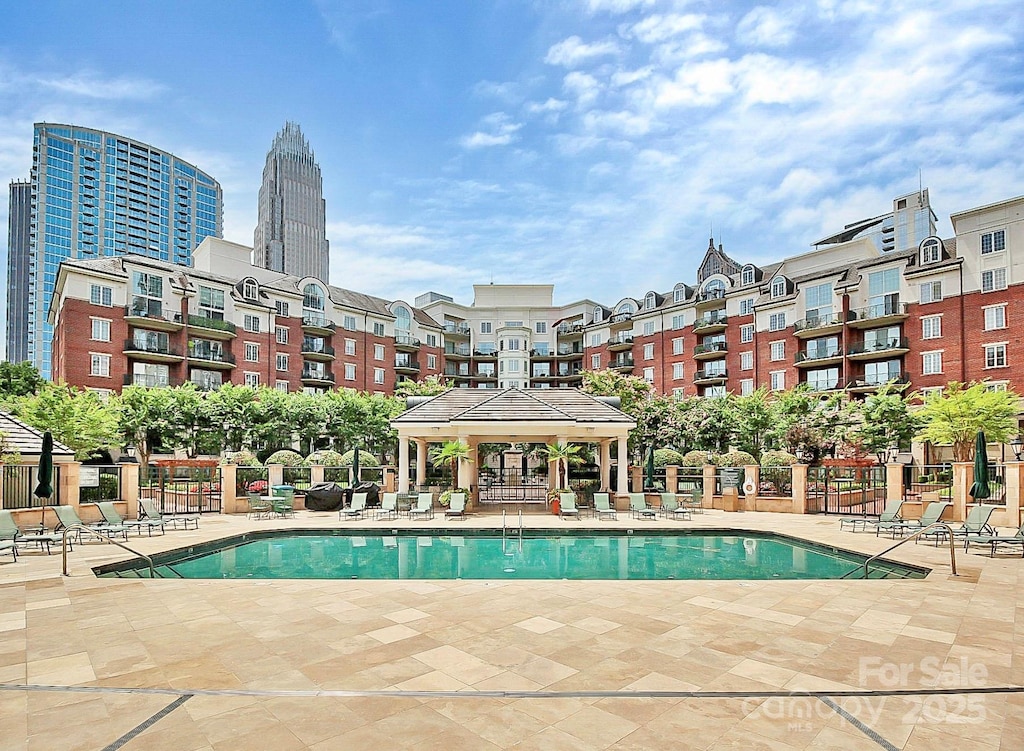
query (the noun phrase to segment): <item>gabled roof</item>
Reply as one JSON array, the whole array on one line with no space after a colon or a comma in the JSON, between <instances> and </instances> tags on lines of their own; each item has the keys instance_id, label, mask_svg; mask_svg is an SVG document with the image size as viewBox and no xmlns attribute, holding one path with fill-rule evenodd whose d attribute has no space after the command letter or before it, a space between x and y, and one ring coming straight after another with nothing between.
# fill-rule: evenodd
<instances>
[{"instance_id":1,"label":"gabled roof","mask_svg":"<svg viewBox=\"0 0 1024 751\"><path fill-rule=\"evenodd\" d=\"M570 423L634 423L633 418L599 399L576 389L521 389L511 388L499 391L480 389L452 389L414 406L393 420L391 424L428 423L493 422L497 421L508 422L540 421Z\"/></svg>"},{"instance_id":2,"label":"gabled roof","mask_svg":"<svg viewBox=\"0 0 1024 751\"><path fill-rule=\"evenodd\" d=\"M17 450L23 457L28 456L38 457L41 452L43 433L21 421L8 413L0 411L0 427L9 450ZM53 446L53 457L59 457L74 458L74 452L64 444L54 441Z\"/></svg>"}]
</instances>

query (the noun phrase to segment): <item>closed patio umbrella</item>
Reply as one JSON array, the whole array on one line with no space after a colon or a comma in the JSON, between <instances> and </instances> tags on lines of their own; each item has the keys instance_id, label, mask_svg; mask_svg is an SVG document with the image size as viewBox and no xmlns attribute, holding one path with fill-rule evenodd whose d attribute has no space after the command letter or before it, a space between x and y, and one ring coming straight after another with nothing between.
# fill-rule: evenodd
<instances>
[{"instance_id":1,"label":"closed patio umbrella","mask_svg":"<svg viewBox=\"0 0 1024 751\"><path fill-rule=\"evenodd\" d=\"M40 499L49 499L53 494L52 480L53 476L53 441L51 433L47 430L43 436L39 459L37 474L38 483L33 494ZM41 526L45 526L45 503L41 509Z\"/></svg>"},{"instance_id":2,"label":"closed patio umbrella","mask_svg":"<svg viewBox=\"0 0 1024 751\"><path fill-rule=\"evenodd\" d=\"M351 485L354 486L360 483L359 471L360 473L359 460L360 449L357 443L353 451L352 472L352 480Z\"/></svg>"},{"instance_id":3,"label":"closed patio umbrella","mask_svg":"<svg viewBox=\"0 0 1024 751\"><path fill-rule=\"evenodd\" d=\"M990 498L991 492L989 485L987 450L987 444L984 432L979 430L976 440L974 463L973 483L969 492L973 500L981 500Z\"/></svg>"},{"instance_id":4,"label":"closed patio umbrella","mask_svg":"<svg viewBox=\"0 0 1024 751\"><path fill-rule=\"evenodd\" d=\"M655 466L653 445L648 448L646 460L646 468L645 489L649 489L653 490L655 486L654 481Z\"/></svg>"}]
</instances>

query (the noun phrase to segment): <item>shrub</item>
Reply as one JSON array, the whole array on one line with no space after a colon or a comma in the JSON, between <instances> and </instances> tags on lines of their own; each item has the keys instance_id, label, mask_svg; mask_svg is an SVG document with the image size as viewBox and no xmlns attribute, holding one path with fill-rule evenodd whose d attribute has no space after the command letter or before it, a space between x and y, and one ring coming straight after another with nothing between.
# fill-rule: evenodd
<instances>
[{"instance_id":1,"label":"shrub","mask_svg":"<svg viewBox=\"0 0 1024 751\"><path fill-rule=\"evenodd\" d=\"M359 456L360 467L377 467L381 466L377 458L369 452L361 450ZM354 451L350 449L340 456L339 464L337 466L349 467L353 465Z\"/></svg>"},{"instance_id":2,"label":"shrub","mask_svg":"<svg viewBox=\"0 0 1024 751\"><path fill-rule=\"evenodd\" d=\"M744 451L733 450L719 455L716 459L716 465L726 467L741 467L747 465L755 465L759 462L749 453Z\"/></svg>"},{"instance_id":3,"label":"shrub","mask_svg":"<svg viewBox=\"0 0 1024 751\"><path fill-rule=\"evenodd\" d=\"M305 466L305 461L300 454L292 450L282 449L271 454L266 460L266 465L277 464L289 467L301 466Z\"/></svg>"},{"instance_id":4,"label":"shrub","mask_svg":"<svg viewBox=\"0 0 1024 751\"><path fill-rule=\"evenodd\" d=\"M247 466L256 467L261 466L259 459L253 452L247 449L243 449L232 454L229 459L225 456L221 456L221 464L230 463L240 466Z\"/></svg>"},{"instance_id":5,"label":"shrub","mask_svg":"<svg viewBox=\"0 0 1024 751\"><path fill-rule=\"evenodd\" d=\"M769 467L790 466L796 463L796 457L792 454L783 450L770 450L762 453L761 460L761 467Z\"/></svg>"},{"instance_id":6,"label":"shrub","mask_svg":"<svg viewBox=\"0 0 1024 751\"><path fill-rule=\"evenodd\" d=\"M664 467L670 465L681 465L684 457L678 452L672 449L657 449L654 453L654 465L657 467Z\"/></svg>"},{"instance_id":7,"label":"shrub","mask_svg":"<svg viewBox=\"0 0 1024 751\"><path fill-rule=\"evenodd\" d=\"M322 449L312 452L307 456L305 461L307 465L320 465L333 467L342 466L343 455L336 451L329 449Z\"/></svg>"},{"instance_id":8,"label":"shrub","mask_svg":"<svg viewBox=\"0 0 1024 751\"><path fill-rule=\"evenodd\" d=\"M690 468L703 467L708 461L708 451L695 450L686 453L681 458L681 466L690 467ZM712 456L712 464L717 463L717 457Z\"/></svg>"}]
</instances>

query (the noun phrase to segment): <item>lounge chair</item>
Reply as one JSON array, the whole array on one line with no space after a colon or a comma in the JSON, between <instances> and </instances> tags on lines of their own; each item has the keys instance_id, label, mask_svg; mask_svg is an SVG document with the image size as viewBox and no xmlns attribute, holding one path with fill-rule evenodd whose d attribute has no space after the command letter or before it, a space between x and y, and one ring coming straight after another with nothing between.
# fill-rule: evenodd
<instances>
[{"instance_id":1,"label":"lounge chair","mask_svg":"<svg viewBox=\"0 0 1024 751\"><path fill-rule=\"evenodd\" d=\"M954 539L961 537L965 538L969 535L994 535L995 531L989 523L992 514L997 508L993 505L981 504L971 508L966 519L960 527L951 531ZM948 536L949 530L940 528L923 534L917 539L928 538L934 538L936 546Z\"/></svg>"},{"instance_id":2,"label":"lounge chair","mask_svg":"<svg viewBox=\"0 0 1024 751\"><path fill-rule=\"evenodd\" d=\"M580 519L580 514L579 510L576 506L576 494L573 492L563 492L559 494L559 518L563 519L568 516Z\"/></svg>"},{"instance_id":3,"label":"lounge chair","mask_svg":"<svg viewBox=\"0 0 1024 751\"><path fill-rule=\"evenodd\" d=\"M677 495L674 493L661 493L661 503L660 512L663 517L686 520L691 520L691 515L689 509L680 505Z\"/></svg>"},{"instance_id":4,"label":"lounge chair","mask_svg":"<svg viewBox=\"0 0 1024 751\"><path fill-rule=\"evenodd\" d=\"M985 545L990 545L990 556L994 557L996 549L999 545L1017 545L1021 546L1022 558L1024 558L1024 524L1022 524L1015 534L1008 536L1001 536L995 533L991 534L968 534L965 538L965 551L969 549L970 544Z\"/></svg>"},{"instance_id":5,"label":"lounge chair","mask_svg":"<svg viewBox=\"0 0 1024 751\"><path fill-rule=\"evenodd\" d=\"M163 522L147 518L138 520L126 520L119 514L112 502L99 502L98 506L105 523L113 527L123 526L129 529L136 529L141 537L142 528L146 529L151 537L154 527L161 529L161 534L165 533Z\"/></svg>"},{"instance_id":6,"label":"lounge chair","mask_svg":"<svg viewBox=\"0 0 1024 751\"><path fill-rule=\"evenodd\" d=\"M272 501L264 498L257 492L247 492L248 506L247 518L254 518L269 517L273 510L273 505Z\"/></svg>"},{"instance_id":7,"label":"lounge chair","mask_svg":"<svg viewBox=\"0 0 1024 751\"><path fill-rule=\"evenodd\" d=\"M351 504L348 508L343 508L339 510L339 518L357 519L362 518L366 508L367 492L353 493Z\"/></svg>"},{"instance_id":8,"label":"lounge chair","mask_svg":"<svg viewBox=\"0 0 1024 751\"><path fill-rule=\"evenodd\" d=\"M45 548L48 555L51 551L50 544L60 544L62 538L60 534L43 531L27 531L16 523L10 510L0 510L0 540L11 540L17 545L38 544L41 551Z\"/></svg>"},{"instance_id":9,"label":"lounge chair","mask_svg":"<svg viewBox=\"0 0 1024 751\"><path fill-rule=\"evenodd\" d=\"M848 517L840 518L840 531L845 525L849 524L854 532L858 531L858 525L863 530L867 529L869 525L877 525L882 523L903 521L899 513L903 503L903 499L895 499L887 502L882 512L877 520L866 516L860 517Z\"/></svg>"},{"instance_id":10,"label":"lounge chair","mask_svg":"<svg viewBox=\"0 0 1024 751\"><path fill-rule=\"evenodd\" d=\"M657 512L654 508L647 506L645 497L643 493L628 493L631 514L633 518L657 520Z\"/></svg>"},{"instance_id":11,"label":"lounge chair","mask_svg":"<svg viewBox=\"0 0 1024 751\"><path fill-rule=\"evenodd\" d=\"M919 520L895 521L876 524L876 537L882 532L891 532L894 539L897 534L902 535L915 532L937 522L946 509L952 504L948 502L932 502L927 507Z\"/></svg>"},{"instance_id":12,"label":"lounge chair","mask_svg":"<svg viewBox=\"0 0 1024 751\"><path fill-rule=\"evenodd\" d=\"M605 518L607 516L613 519L617 519L617 512L610 506L610 494L605 492L596 492L594 496L595 511L599 519Z\"/></svg>"},{"instance_id":13,"label":"lounge chair","mask_svg":"<svg viewBox=\"0 0 1024 751\"><path fill-rule=\"evenodd\" d=\"M187 530L191 522L197 530L199 523L199 515L195 514L175 514L163 515L156 500L149 497L149 499L139 499L140 518L156 520L163 522L165 526L169 524L176 529L179 522L183 524L183 528ZM259 494L255 494L258 499Z\"/></svg>"},{"instance_id":14,"label":"lounge chair","mask_svg":"<svg viewBox=\"0 0 1024 751\"><path fill-rule=\"evenodd\" d=\"M6 552L11 554L15 562L17 562L17 546L16 542L17 538L20 534L18 527L14 524L12 519L10 519L10 525L0 528L0 553Z\"/></svg>"},{"instance_id":15,"label":"lounge chair","mask_svg":"<svg viewBox=\"0 0 1024 751\"><path fill-rule=\"evenodd\" d=\"M374 510L374 519L380 519L382 518L389 519L398 518L397 501L398 494L393 492L383 494L381 507Z\"/></svg>"},{"instance_id":16,"label":"lounge chair","mask_svg":"<svg viewBox=\"0 0 1024 751\"><path fill-rule=\"evenodd\" d=\"M418 494L416 505L408 510L409 518L428 518L433 519L434 515L433 508L433 496L431 492L422 492Z\"/></svg>"},{"instance_id":17,"label":"lounge chair","mask_svg":"<svg viewBox=\"0 0 1024 751\"><path fill-rule=\"evenodd\" d=\"M60 532L75 526L82 527L110 536L117 534L124 536L126 542L128 538L128 528L123 525L118 526L103 522L86 524L81 519L73 507L60 505L52 507L58 518L58 525L55 531ZM75 536L80 542L82 529L75 529Z\"/></svg>"},{"instance_id":18,"label":"lounge chair","mask_svg":"<svg viewBox=\"0 0 1024 751\"><path fill-rule=\"evenodd\" d=\"M465 512L466 494L454 492L450 497L449 507L445 512L445 518L454 517L465 518Z\"/></svg>"}]
</instances>

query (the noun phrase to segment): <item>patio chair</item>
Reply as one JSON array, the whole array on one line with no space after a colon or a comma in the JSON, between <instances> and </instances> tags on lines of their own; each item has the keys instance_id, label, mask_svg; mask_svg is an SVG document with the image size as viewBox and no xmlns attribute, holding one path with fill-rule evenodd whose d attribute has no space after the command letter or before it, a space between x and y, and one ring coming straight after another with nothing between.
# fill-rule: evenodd
<instances>
[{"instance_id":1,"label":"patio chair","mask_svg":"<svg viewBox=\"0 0 1024 751\"><path fill-rule=\"evenodd\" d=\"M899 514L903 503L903 499L895 499L887 502L882 512L877 520L866 517L848 517L840 518L840 531L847 523L852 527L851 531L856 532L859 525L863 531L867 529L868 525L875 525L886 522L903 521Z\"/></svg>"},{"instance_id":2,"label":"patio chair","mask_svg":"<svg viewBox=\"0 0 1024 751\"><path fill-rule=\"evenodd\" d=\"M398 517L397 503L398 501L398 494L393 492L385 492L382 497L381 507L374 510L374 519L390 519Z\"/></svg>"},{"instance_id":3,"label":"patio chair","mask_svg":"<svg viewBox=\"0 0 1024 751\"><path fill-rule=\"evenodd\" d=\"M348 508L343 508L339 510L339 518L357 519L362 518L366 508L366 503L368 494L363 492L353 494L351 503Z\"/></svg>"},{"instance_id":4,"label":"patio chair","mask_svg":"<svg viewBox=\"0 0 1024 751\"><path fill-rule=\"evenodd\" d=\"M681 505L692 513L703 513L703 491L699 488L691 488L688 492L676 495Z\"/></svg>"},{"instance_id":5,"label":"patio chair","mask_svg":"<svg viewBox=\"0 0 1024 751\"><path fill-rule=\"evenodd\" d=\"M191 522L197 530L199 523L199 514L172 514L164 515L160 510L159 505L155 498L139 499L140 519L144 516L146 519L158 520L176 529L179 522L183 524L183 528L187 530Z\"/></svg>"},{"instance_id":6,"label":"patio chair","mask_svg":"<svg viewBox=\"0 0 1024 751\"><path fill-rule=\"evenodd\" d=\"M60 534L42 531L27 530L16 523L11 510L0 510L0 540L12 540L16 545L37 544L42 551L45 547L46 554L50 554L50 543L60 544L62 538Z\"/></svg>"},{"instance_id":7,"label":"patio chair","mask_svg":"<svg viewBox=\"0 0 1024 751\"><path fill-rule=\"evenodd\" d=\"M948 502L934 502L929 504L919 520L894 521L876 524L876 537L883 531L892 533L893 539L898 534L903 535L917 531L937 522L946 509L952 504Z\"/></svg>"},{"instance_id":8,"label":"patio chair","mask_svg":"<svg viewBox=\"0 0 1024 751\"><path fill-rule=\"evenodd\" d=\"M645 497L643 493L628 493L631 515L633 518L657 520L657 513L655 509L647 505Z\"/></svg>"},{"instance_id":9,"label":"patio chair","mask_svg":"<svg viewBox=\"0 0 1024 751\"><path fill-rule=\"evenodd\" d=\"M69 529L74 526L84 527L87 529L96 531L108 536L119 534L124 536L126 542L128 538L128 528L123 525L117 526L111 525L106 522L87 523L83 522L74 508L70 506L59 505L52 507L58 518L58 524L54 532L59 532L63 529ZM75 529L76 540L81 540L81 529Z\"/></svg>"},{"instance_id":10,"label":"patio chair","mask_svg":"<svg viewBox=\"0 0 1024 751\"><path fill-rule=\"evenodd\" d=\"M580 514L579 510L576 506L576 494L573 492L561 492L559 495L559 518L563 519L569 516L580 520Z\"/></svg>"},{"instance_id":11,"label":"patio chair","mask_svg":"<svg viewBox=\"0 0 1024 751\"><path fill-rule=\"evenodd\" d=\"M147 528L149 536L152 536L153 528L156 527L160 528L162 534L165 533L163 522L154 520L148 518L140 520L126 520L119 514L112 502L101 502L97 504L105 522L112 527L124 526L128 529L136 529L141 537L142 528Z\"/></svg>"},{"instance_id":12,"label":"patio chair","mask_svg":"<svg viewBox=\"0 0 1024 751\"><path fill-rule=\"evenodd\" d=\"M280 517L290 516L294 517L294 491L290 491L279 495L275 495L271 502L272 508L272 512Z\"/></svg>"},{"instance_id":13,"label":"patio chair","mask_svg":"<svg viewBox=\"0 0 1024 751\"><path fill-rule=\"evenodd\" d=\"M1019 545L1021 549L1022 558L1024 558L1024 524L1022 524L1015 534L1007 536L1001 536L996 533L990 534L969 534L965 536L965 551L969 549L970 544L986 545L990 545L990 556L994 557L996 549L999 545Z\"/></svg>"},{"instance_id":14,"label":"patio chair","mask_svg":"<svg viewBox=\"0 0 1024 751\"><path fill-rule=\"evenodd\" d=\"M951 530L954 539L961 537L965 538L969 535L995 535L995 530L989 523L992 514L997 508L993 505L982 504L973 507L969 512L967 518L959 528ZM936 546L947 537L949 531L941 528L922 534L915 542L923 538L934 538Z\"/></svg>"},{"instance_id":15,"label":"patio chair","mask_svg":"<svg viewBox=\"0 0 1024 751\"><path fill-rule=\"evenodd\" d=\"M4 512L8 514L10 525L0 526L0 553L8 552L12 555L15 562L17 562L17 546L16 541L18 536L20 535L20 531L9 516L9 512Z\"/></svg>"},{"instance_id":16,"label":"patio chair","mask_svg":"<svg viewBox=\"0 0 1024 751\"><path fill-rule=\"evenodd\" d=\"M606 492L596 492L594 495L594 503L595 511L599 519L603 519L607 516L613 519L617 519L617 512L611 507L610 500L610 494Z\"/></svg>"},{"instance_id":17,"label":"patio chair","mask_svg":"<svg viewBox=\"0 0 1024 751\"><path fill-rule=\"evenodd\" d=\"M450 497L450 501L449 506L445 513L446 518L454 517L465 518L466 493L453 492Z\"/></svg>"},{"instance_id":18,"label":"patio chair","mask_svg":"<svg viewBox=\"0 0 1024 751\"><path fill-rule=\"evenodd\" d=\"M417 497L416 505L408 510L409 518L428 518L433 519L434 515L433 508L433 496L431 492L420 492Z\"/></svg>"},{"instance_id":19,"label":"patio chair","mask_svg":"<svg viewBox=\"0 0 1024 751\"><path fill-rule=\"evenodd\" d=\"M248 506L247 518L254 518L259 519L262 517L269 517L273 510L273 505L271 501L261 496L258 492L251 491L247 492Z\"/></svg>"},{"instance_id":20,"label":"patio chair","mask_svg":"<svg viewBox=\"0 0 1024 751\"><path fill-rule=\"evenodd\" d=\"M680 505L677 494L673 493L661 493L661 505L660 512L662 517L686 520L691 520L690 509Z\"/></svg>"}]
</instances>

